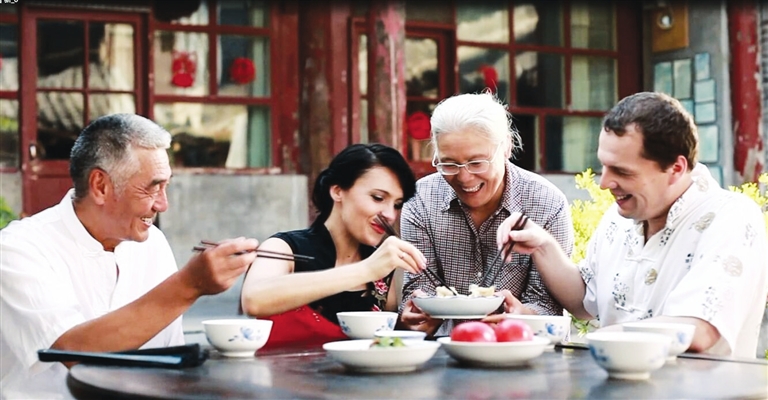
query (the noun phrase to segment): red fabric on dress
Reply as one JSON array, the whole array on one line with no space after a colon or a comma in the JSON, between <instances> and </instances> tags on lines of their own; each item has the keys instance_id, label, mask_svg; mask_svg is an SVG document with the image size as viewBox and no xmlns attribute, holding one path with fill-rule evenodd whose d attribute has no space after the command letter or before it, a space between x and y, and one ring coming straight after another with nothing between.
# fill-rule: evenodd
<instances>
[{"instance_id":1,"label":"red fabric on dress","mask_svg":"<svg viewBox=\"0 0 768 400\"><path fill-rule=\"evenodd\" d=\"M303 306L296 309L280 314L265 318L273 321L273 326L268 340L263 349L297 346L305 347L318 346L328 342L348 339L339 326L328 320L309 306Z\"/></svg>"}]
</instances>

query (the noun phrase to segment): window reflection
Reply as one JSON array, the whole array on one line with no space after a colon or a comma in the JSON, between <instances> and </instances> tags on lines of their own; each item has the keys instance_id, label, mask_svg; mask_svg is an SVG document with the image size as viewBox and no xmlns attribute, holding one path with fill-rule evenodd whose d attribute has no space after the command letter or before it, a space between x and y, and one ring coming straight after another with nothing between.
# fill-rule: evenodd
<instances>
[{"instance_id":1,"label":"window reflection","mask_svg":"<svg viewBox=\"0 0 768 400\"><path fill-rule=\"evenodd\" d=\"M476 1L471 3L463 2L456 4L457 36L458 40L478 42L499 43L508 43L510 39L509 30L509 15L507 6L504 2L492 1Z\"/></svg>"},{"instance_id":2,"label":"window reflection","mask_svg":"<svg viewBox=\"0 0 768 400\"><path fill-rule=\"evenodd\" d=\"M233 168L266 167L271 165L271 142L269 109L265 107L240 105L214 105L198 103L156 103L154 109L155 120L172 134L173 139L171 153L174 165L186 167L220 167Z\"/></svg>"},{"instance_id":3,"label":"window reflection","mask_svg":"<svg viewBox=\"0 0 768 400\"><path fill-rule=\"evenodd\" d=\"M94 22L89 24L89 87L97 89L128 90L134 90L134 30L131 24L117 24Z\"/></svg>"},{"instance_id":4,"label":"window reflection","mask_svg":"<svg viewBox=\"0 0 768 400\"><path fill-rule=\"evenodd\" d=\"M545 120L546 128L546 170L555 171L562 171L574 173L582 171L588 168L599 171L600 165L597 154L598 139L602 124L602 119L598 117L547 116Z\"/></svg>"},{"instance_id":5,"label":"window reflection","mask_svg":"<svg viewBox=\"0 0 768 400\"><path fill-rule=\"evenodd\" d=\"M0 147L0 167L5 168L18 168L20 164L19 157L20 153L19 146L19 109L17 100L0 99L0 143L3 143Z\"/></svg>"},{"instance_id":6,"label":"window reflection","mask_svg":"<svg viewBox=\"0 0 768 400\"><path fill-rule=\"evenodd\" d=\"M519 106L558 108L563 108L564 103L563 98L564 87L563 68L563 59L562 55L536 52L520 52L516 54L515 60L517 91L517 102Z\"/></svg>"},{"instance_id":7,"label":"window reflection","mask_svg":"<svg viewBox=\"0 0 768 400\"><path fill-rule=\"evenodd\" d=\"M603 2L576 0L571 3L571 46L575 48L583 48L607 50L615 50L614 17L614 8L612 4Z\"/></svg>"},{"instance_id":8,"label":"window reflection","mask_svg":"<svg viewBox=\"0 0 768 400\"><path fill-rule=\"evenodd\" d=\"M6 24L4 23L0 25L0 55L2 55L2 65L0 68L0 91L17 91L19 86L18 65L18 24Z\"/></svg>"},{"instance_id":9,"label":"window reflection","mask_svg":"<svg viewBox=\"0 0 768 400\"><path fill-rule=\"evenodd\" d=\"M154 82L156 94L173 94L196 95L208 95L208 76L209 70L207 65L208 55L208 36L204 33L163 31L155 31L154 56Z\"/></svg>"},{"instance_id":10,"label":"window reflection","mask_svg":"<svg viewBox=\"0 0 768 400\"><path fill-rule=\"evenodd\" d=\"M488 88L497 93L498 97L506 102L509 97L509 52L502 50L464 46L460 46L457 51L459 63L459 88L462 93L476 93Z\"/></svg>"},{"instance_id":11,"label":"window reflection","mask_svg":"<svg viewBox=\"0 0 768 400\"><path fill-rule=\"evenodd\" d=\"M75 140L84 127L83 119L84 101L82 93L62 92L40 92L36 97L38 114L37 119L38 157L42 159L59 159L64 160L69 159L71 149Z\"/></svg>"},{"instance_id":12,"label":"window reflection","mask_svg":"<svg viewBox=\"0 0 768 400\"><path fill-rule=\"evenodd\" d=\"M428 38L420 38L408 37L405 41L406 79L406 96L437 97L439 86L438 61L438 46L436 40Z\"/></svg>"},{"instance_id":13,"label":"window reflection","mask_svg":"<svg viewBox=\"0 0 768 400\"><path fill-rule=\"evenodd\" d=\"M37 83L40 88L83 88L84 32L84 23L80 21L37 21Z\"/></svg>"},{"instance_id":14,"label":"window reflection","mask_svg":"<svg viewBox=\"0 0 768 400\"><path fill-rule=\"evenodd\" d=\"M515 42L522 44L529 44L559 46L563 46L562 33L562 6L560 2L549 2L533 2L520 4L516 4L514 8L514 32Z\"/></svg>"},{"instance_id":15,"label":"window reflection","mask_svg":"<svg viewBox=\"0 0 768 400\"><path fill-rule=\"evenodd\" d=\"M575 110L606 110L611 108L617 101L615 77L615 60L611 58L601 57L577 56L572 56L571 78L571 96L572 108Z\"/></svg>"},{"instance_id":16,"label":"window reflection","mask_svg":"<svg viewBox=\"0 0 768 400\"><path fill-rule=\"evenodd\" d=\"M229 25L255 27L266 27L268 20L268 9L267 2L262 0L219 0L218 5L218 24L223 25Z\"/></svg>"}]
</instances>

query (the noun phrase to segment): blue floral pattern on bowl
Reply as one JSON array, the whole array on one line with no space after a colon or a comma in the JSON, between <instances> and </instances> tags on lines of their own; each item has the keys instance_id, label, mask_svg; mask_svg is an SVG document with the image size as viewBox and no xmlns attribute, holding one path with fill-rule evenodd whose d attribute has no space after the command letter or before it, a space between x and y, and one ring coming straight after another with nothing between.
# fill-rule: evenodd
<instances>
[{"instance_id":1,"label":"blue floral pattern on bowl","mask_svg":"<svg viewBox=\"0 0 768 400\"><path fill-rule=\"evenodd\" d=\"M681 345L685 345L687 342L688 344L688 338L685 332L678 332L676 336L677 336L677 342Z\"/></svg>"},{"instance_id":2,"label":"blue floral pattern on bowl","mask_svg":"<svg viewBox=\"0 0 768 400\"><path fill-rule=\"evenodd\" d=\"M254 331L251 327L242 326L240 329L240 335L236 334L227 340L230 342L237 341L241 342L250 341L254 341L259 340L261 335L259 330Z\"/></svg>"},{"instance_id":3,"label":"blue floral pattern on bowl","mask_svg":"<svg viewBox=\"0 0 768 400\"><path fill-rule=\"evenodd\" d=\"M387 319L387 328L391 330L395 328L395 318L391 317Z\"/></svg>"},{"instance_id":4,"label":"blue floral pattern on bowl","mask_svg":"<svg viewBox=\"0 0 768 400\"><path fill-rule=\"evenodd\" d=\"M339 322L343 333L347 335L349 335L351 331L349 327L345 322L340 320Z\"/></svg>"},{"instance_id":5,"label":"blue floral pattern on bowl","mask_svg":"<svg viewBox=\"0 0 768 400\"><path fill-rule=\"evenodd\" d=\"M590 352L593 358L599 363L604 364L608 363L609 359L604 353L604 349L598 349L594 346L593 345L589 345Z\"/></svg>"}]
</instances>

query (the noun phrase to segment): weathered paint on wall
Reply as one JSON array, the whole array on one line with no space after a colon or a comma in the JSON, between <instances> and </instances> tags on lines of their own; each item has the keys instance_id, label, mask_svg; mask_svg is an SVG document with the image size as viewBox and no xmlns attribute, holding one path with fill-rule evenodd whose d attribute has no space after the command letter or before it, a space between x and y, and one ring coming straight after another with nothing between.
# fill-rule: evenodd
<instances>
[{"instance_id":1,"label":"weathered paint on wall","mask_svg":"<svg viewBox=\"0 0 768 400\"><path fill-rule=\"evenodd\" d=\"M763 138L761 130L761 98L760 65L758 23L759 15L756 1L741 1L728 1L728 13L731 56L731 87L734 140L734 166L738 179L737 183L748 181L755 182L765 166L765 158Z\"/></svg>"},{"instance_id":2,"label":"weathered paint on wall","mask_svg":"<svg viewBox=\"0 0 768 400\"><path fill-rule=\"evenodd\" d=\"M371 2L369 13L370 32L368 36L374 39L369 45L369 58L368 65L376 67L369 70L373 77L370 100L373 104L372 125L368 140L389 145L397 148L401 147L406 105L405 88L405 62L404 58L405 40L405 3L401 1Z\"/></svg>"}]
</instances>

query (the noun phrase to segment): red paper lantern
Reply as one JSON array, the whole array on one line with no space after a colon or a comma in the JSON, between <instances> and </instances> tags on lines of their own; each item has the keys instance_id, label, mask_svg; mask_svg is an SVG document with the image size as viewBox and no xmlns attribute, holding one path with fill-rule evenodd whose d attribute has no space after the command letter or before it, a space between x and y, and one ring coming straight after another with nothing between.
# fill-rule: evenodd
<instances>
[{"instance_id":1,"label":"red paper lantern","mask_svg":"<svg viewBox=\"0 0 768 400\"><path fill-rule=\"evenodd\" d=\"M421 111L416 111L409 115L406 120L407 134L413 138L419 140L424 140L429 138L431 129L430 119L428 115Z\"/></svg>"},{"instance_id":2,"label":"red paper lantern","mask_svg":"<svg viewBox=\"0 0 768 400\"><path fill-rule=\"evenodd\" d=\"M230 77L232 81L238 84L246 84L252 82L255 77L255 67L251 59L243 57L239 57L234 59L229 68Z\"/></svg>"},{"instance_id":3,"label":"red paper lantern","mask_svg":"<svg viewBox=\"0 0 768 400\"><path fill-rule=\"evenodd\" d=\"M484 83L485 87L489 88L494 94L497 89L498 76L498 72L491 66L483 64L479 69L479 73L480 71L483 75Z\"/></svg>"},{"instance_id":4,"label":"red paper lantern","mask_svg":"<svg viewBox=\"0 0 768 400\"><path fill-rule=\"evenodd\" d=\"M171 67L172 71L172 78L171 82L174 86L187 88L193 85L195 79L196 65L196 54L194 53L183 51L173 51L173 59Z\"/></svg>"}]
</instances>

